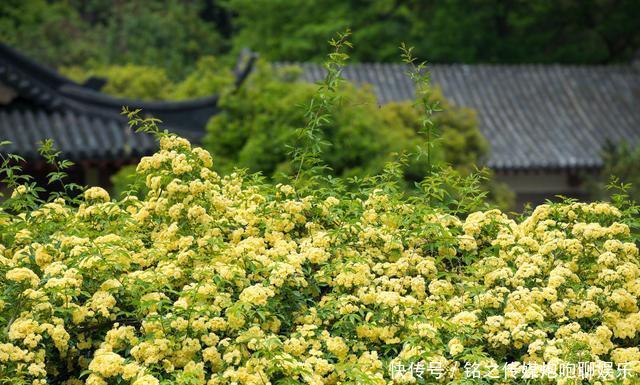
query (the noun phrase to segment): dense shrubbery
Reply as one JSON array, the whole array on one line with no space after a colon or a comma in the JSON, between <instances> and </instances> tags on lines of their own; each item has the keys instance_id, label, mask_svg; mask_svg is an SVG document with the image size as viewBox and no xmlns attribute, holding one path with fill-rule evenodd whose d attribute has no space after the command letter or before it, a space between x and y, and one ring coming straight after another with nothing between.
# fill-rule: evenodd
<instances>
[{"instance_id":1,"label":"dense shrubbery","mask_svg":"<svg viewBox=\"0 0 640 385\"><path fill-rule=\"evenodd\" d=\"M277 180L293 172L288 150L297 140L297 129L305 125L307 111L303 108L309 104L318 87L298 79L300 69L296 66L274 69L264 62L237 92L224 95L220 103L222 112L212 118L207 128L208 134L204 141L205 147L218 158L216 169L226 174L236 168L245 168L252 172L260 172ZM332 118L320 130L318 140L331 144L324 148L321 155L323 162L331 168L333 175L341 177L360 177L380 173L389 161L415 150L424 140L420 132L422 121L421 111L410 102L397 102L379 106L373 91L369 87L359 88L345 81L336 89L338 101L326 112ZM432 163L444 162L463 173L469 173L483 160L489 151L488 144L479 130L474 110L451 105L437 90L430 90L430 103L439 105L441 111L433 116L433 124L438 128L439 138L433 149ZM404 171L404 178L410 188L430 173L426 158L411 157ZM501 207L508 208L514 196L507 188L489 180L485 187L490 191L492 200Z\"/></svg>"},{"instance_id":2,"label":"dense shrubbery","mask_svg":"<svg viewBox=\"0 0 640 385\"><path fill-rule=\"evenodd\" d=\"M595 361L631 362L631 369L640 372L640 263L635 235L626 224L637 214L605 203L568 203L539 206L529 217L514 222L497 210L475 212L465 218L439 204L437 190L408 199L390 177L366 178L355 191L341 187L306 189L267 184L259 178L237 174L222 177L211 169L211 155L179 138L164 135L159 152L139 163L136 177L149 188L144 199L130 197L114 202L102 188L88 188L77 207L61 198L39 205L31 187L17 186L0 213L0 283L0 382L14 384L66 383L156 385L160 383L193 384L382 384L390 382L389 363L438 362L444 370L442 382L457 384L485 383L464 378L464 362L477 363L486 369L507 362L562 362ZM411 380L407 375L397 383Z\"/></svg>"},{"instance_id":3,"label":"dense shrubbery","mask_svg":"<svg viewBox=\"0 0 640 385\"><path fill-rule=\"evenodd\" d=\"M265 63L256 70L238 91L224 96L220 103L221 113L213 117L208 126L209 135L205 140L205 145L218 159L220 169L226 172L236 167L248 168L252 172L260 171L269 176L276 176L278 172L289 172L287 147L293 144L297 129L305 124L305 109L318 87L298 79L299 67L272 69ZM401 102L378 106L374 92L369 88L358 88L345 82L338 91L340 100L328 113L332 118L330 123L323 128L321 139L332 144L324 150L323 158L339 177L379 173L392 154L411 151L424 140L419 134L422 116L411 102ZM445 161L456 167L467 168L479 163L488 151L488 144L478 129L477 119L473 110L452 106L439 94L434 93L433 100L438 102L445 112L434 116L434 122L441 130L439 153L433 160ZM425 172L425 161L415 161L410 166L412 180L422 180Z\"/></svg>"},{"instance_id":4,"label":"dense shrubbery","mask_svg":"<svg viewBox=\"0 0 640 385\"><path fill-rule=\"evenodd\" d=\"M504 3L500 0L443 0L397 1L379 0L366 2L333 0L313 1L281 0L229 0L229 6L237 13L233 22L240 27L233 37L234 46L258 48L271 60L322 60L327 51L323 44L326 36L334 31L349 27L354 30L353 40L356 45L353 55L356 61L396 61L397 40L415 41L417 50L436 62L449 62L484 63L488 62L599 63L629 59L640 44L640 37L636 21L640 15L640 6L633 0L587 2L578 0L554 1L528 1Z\"/></svg>"},{"instance_id":5,"label":"dense shrubbery","mask_svg":"<svg viewBox=\"0 0 640 385\"><path fill-rule=\"evenodd\" d=\"M616 145L610 142L605 148L603 152L603 166L598 176L587 175L587 177L592 196L596 199L608 199L612 192L608 190L603 182L613 177L618 183L628 184L629 189L628 193L633 200L640 201L640 170L637 168L640 163L640 145L632 146L627 143L623 143Z\"/></svg>"},{"instance_id":6,"label":"dense shrubbery","mask_svg":"<svg viewBox=\"0 0 640 385\"><path fill-rule=\"evenodd\" d=\"M194 68L180 81L172 81L166 71L160 67L129 64L123 65L115 65L85 70L80 67L66 67L62 69L62 73L81 83L91 76L103 78L107 81L101 91L114 96L146 100L178 100L208 96L229 91L233 84L234 78L230 69L213 56L204 56L197 61Z\"/></svg>"},{"instance_id":7,"label":"dense shrubbery","mask_svg":"<svg viewBox=\"0 0 640 385\"><path fill-rule=\"evenodd\" d=\"M153 66L167 71L172 80L180 79L191 71L199 58L208 55L219 55L227 49L222 22L218 23L216 17L220 10L220 6L199 0L191 1L166 0L160 1L137 0L118 2L107 0L58 1L38 0L6 0L0 3L0 34L2 42L17 48L40 62L54 67L79 66L86 70L113 65L129 65Z\"/></svg>"}]
</instances>

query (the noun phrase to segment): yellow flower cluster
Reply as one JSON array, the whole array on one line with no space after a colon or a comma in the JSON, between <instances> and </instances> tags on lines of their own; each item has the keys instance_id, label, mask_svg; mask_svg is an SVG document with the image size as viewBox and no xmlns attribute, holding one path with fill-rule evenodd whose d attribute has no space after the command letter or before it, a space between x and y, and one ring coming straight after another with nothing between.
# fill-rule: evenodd
<instances>
[{"instance_id":1,"label":"yellow flower cluster","mask_svg":"<svg viewBox=\"0 0 640 385\"><path fill-rule=\"evenodd\" d=\"M21 283L24 282L28 284L32 287L36 287L39 283L40 279L33 271L28 268L22 267L12 269L5 274L7 280L9 280Z\"/></svg>"},{"instance_id":2,"label":"yellow flower cluster","mask_svg":"<svg viewBox=\"0 0 640 385\"><path fill-rule=\"evenodd\" d=\"M91 187L85 191L84 196L87 201L99 201L106 202L110 200L110 197L107 191L102 188L98 187Z\"/></svg>"},{"instance_id":3,"label":"yellow flower cluster","mask_svg":"<svg viewBox=\"0 0 640 385\"><path fill-rule=\"evenodd\" d=\"M241 292L239 296L239 300L244 302L250 304L261 306L266 304L268 299L276 294L274 292L270 287L264 287L260 284L256 284L245 289Z\"/></svg>"},{"instance_id":4,"label":"yellow flower cluster","mask_svg":"<svg viewBox=\"0 0 640 385\"><path fill-rule=\"evenodd\" d=\"M388 364L424 360L439 364L443 377L426 383L464 383L464 362L474 362L484 367L507 362L555 363L583 361L629 363L631 370L640 373L640 261L636 244L622 212L611 205L574 203L543 205L519 223L497 210L473 213L463 218L440 212L416 200L408 200L377 189L352 200L319 194L304 195L289 185L266 186L237 174L221 176L213 171L211 156L182 138L162 136L158 153L141 160L136 175L149 188L146 197L112 200L102 188L89 188L78 208L58 199L31 212L11 216L1 227L6 240L0 250L0 377L14 379L16 383L86 385L128 384L253 385L288 383L318 385L415 383L411 374L392 379Z\"/></svg>"}]
</instances>

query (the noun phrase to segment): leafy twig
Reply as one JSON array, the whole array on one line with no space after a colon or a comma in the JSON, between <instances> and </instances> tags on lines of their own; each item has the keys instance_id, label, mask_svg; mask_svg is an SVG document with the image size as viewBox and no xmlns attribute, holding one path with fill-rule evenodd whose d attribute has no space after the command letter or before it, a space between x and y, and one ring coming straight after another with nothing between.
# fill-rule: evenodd
<instances>
[{"instance_id":1,"label":"leafy twig","mask_svg":"<svg viewBox=\"0 0 640 385\"><path fill-rule=\"evenodd\" d=\"M342 71L349 57L346 51L353 46L348 39L351 33L348 29L344 33L340 33L334 38L329 41L332 51L324 65L327 73L324 79L319 85L318 90L309 103L305 113L306 125L297 131L297 139L300 144L292 150L292 162L296 167L295 183L299 184L304 173L309 173L312 178L317 176L329 167L323 165L320 157L323 146L330 144L320 139L319 130L330 122L330 113L331 107L338 103L340 98L337 91L343 82Z\"/></svg>"},{"instance_id":2,"label":"leafy twig","mask_svg":"<svg viewBox=\"0 0 640 385\"><path fill-rule=\"evenodd\" d=\"M407 74L415 84L416 92L416 99L415 103L416 107L423 111L424 115L421 121L421 129L426 138L426 151L419 148L418 156L426 152L427 164L430 171L432 168L432 152L435 145L435 137L434 124L432 117L434 113L440 111L439 101L433 101L431 97L431 77L430 73L427 69L427 61L418 62L413 54L413 47L409 47L403 42L400 47L402 53L402 61L410 66Z\"/></svg>"},{"instance_id":3,"label":"leafy twig","mask_svg":"<svg viewBox=\"0 0 640 385\"><path fill-rule=\"evenodd\" d=\"M65 170L73 166L74 163L65 159L60 159L61 152L54 147L54 143L52 139L47 139L40 142L38 150L39 154L43 157L48 164L54 167L54 171L47 174L48 182L49 186L55 183L59 183L62 188L63 193L57 192L51 192L49 199L52 200L59 197L73 200L74 192L78 192L83 189L80 185L73 183L66 183L65 179L68 175Z\"/></svg>"}]
</instances>

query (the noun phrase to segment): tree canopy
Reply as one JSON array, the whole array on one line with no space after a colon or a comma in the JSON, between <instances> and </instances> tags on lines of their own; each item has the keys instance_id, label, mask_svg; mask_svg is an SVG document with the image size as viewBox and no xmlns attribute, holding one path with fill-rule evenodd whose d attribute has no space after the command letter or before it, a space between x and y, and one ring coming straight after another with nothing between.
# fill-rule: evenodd
<instances>
[{"instance_id":1,"label":"tree canopy","mask_svg":"<svg viewBox=\"0 0 640 385\"><path fill-rule=\"evenodd\" d=\"M638 47L640 28L637 22L640 12L640 3L633 1L519 1L485 0L377 1L373 2L357 1L344 2L332 0L321 2L309 1L297 2L258 0L231 0L232 7L238 12L237 21L243 27L236 37L236 45L250 45L259 42L268 56L274 59L307 60L321 58L323 54L316 43L326 28L349 26L354 30L355 61L395 61L397 41L404 40L411 42L421 54L433 62L489 62L512 63L525 62L604 63L628 59ZM274 16L267 18L257 18L258 12ZM319 18L314 15L327 15Z\"/></svg>"},{"instance_id":2,"label":"tree canopy","mask_svg":"<svg viewBox=\"0 0 640 385\"><path fill-rule=\"evenodd\" d=\"M85 68L93 68L108 65L151 65L165 69L172 78L186 76L194 67L198 59L206 55L219 55L225 52L227 43L222 22L216 22L215 13L207 2L198 0L190 1L145 1L141 0L127 1L93 0L84 1L8 0L0 3L0 35L2 41L21 50L39 62L56 67L75 65Z\"/></svg>"},{"instance_id":3,"label":"tree canopy","mask_svg":"<svg viewBox=\"0 0 640 385\"><path fill-rule=\"evenodd\" d=\"M501 0L374 0L370 1L312 0L175 0L125 1L91 0L85 1L7 0L0 3L0 34L2 41L15 46L41 61L54 66L80 65L86 67L129 64L158 66L165 69L173 79L187 75L201 56L208 55L231 57L241 48L248 47L260 52L267 60L320 61L327 52L324 42L333 32L350 27L353 31L354 52L352 56L355 61L397 61L399 42L405 41L416 47L416 51L432 62L487 62L518 63L522 62L601 63L628 61L640 46L640 3L634 0L505 1Z\"/></svg>"}]
</instances>

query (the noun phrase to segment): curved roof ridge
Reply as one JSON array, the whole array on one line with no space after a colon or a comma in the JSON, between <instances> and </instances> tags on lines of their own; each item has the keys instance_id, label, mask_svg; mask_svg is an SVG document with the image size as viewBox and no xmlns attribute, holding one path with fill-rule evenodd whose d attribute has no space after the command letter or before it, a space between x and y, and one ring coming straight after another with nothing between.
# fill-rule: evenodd
<instances>
[{"instance_id":1,"label":"curved roof ridge","mask_svg":"<svg viewBox=\"0 0 640 385\"><path fill-rule=\"evenodd\" d=\"M129 160L152 152L156 147L155 140L147 134L134 132L128 128L126 117L121 114L123 105L142 109L142 114L160 119L163 123L162 127L186 137L195 142L199 141L204 136L208 120L218 112L219 94L179 101L147 101L115 97L101 92L88 85L75 82L21 54L5 44L0 43L0 82L16 92L8 102L0 105L0 138L8 138L14 143L4 150L22 155L29 159L37 159L38 141L50 138L55 140L66 158L76 160ZM239 58L234 70L236 90L250 73L257 55L245 51Z\"/></svg>"},{"instance_id":2,"label":"curved roof ridge","mask_svg":"<svg viewBox=\"0 0 640 385\"><path fill-rule=\"evenodd\" d=\"M41 82L50 83L46 85L56 88L66 84L71 84L81 86L80 84L62 75L58 72L37 62L7 45L0 42L0 58L4 61L10 61L18 65L17 67L23 71L33 75Z\"/></svg>"},{"instance_id":3,"label":"curved roof ridge","mask_svg":"<svg viewBox=\"0 0 640 385\"><path fill-rule=\"evenodd\" d=\"M139 106L157 110L169 110L201 107L209 103L217 101L219 95L213 94L208 96L175 101L151 100L140 100L115 97L101 92L74 81L64 76L52 69L42 65L3 43L0 43L0 60L14 72L20 71L20 79L16 78L16 82L24 82L29 80L25 77L36 78L39 88L47 87L52 92L56 92L73 99L81 97L83 103L89 102L107 107L118 105L118 109L123 105ZM255 57L250 53L249 59L244 68L237 69L234 74L236 78L236 86L239 86L250 71Z\"/></svg>"},{"instance_id":4,"label":"curved roof ridge","mask_svg":"<svg viewBox=\"0 0 640 385\"><path fill-rule=\"evenodd\" d=\"M60 92L67 97L78 100L84 103L90 102L93 104L104 107L113 107L120 108L125 105L146 110L171 110L195 108L199 108L217 102L219 96L215 94L208 96L174 101L158 100L140 100L129 98L117 97L84 87L75 85L65 85L60 88Z\"/></svg>"}]
</instances>

